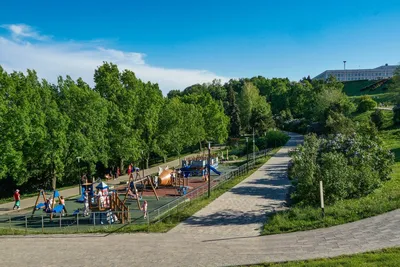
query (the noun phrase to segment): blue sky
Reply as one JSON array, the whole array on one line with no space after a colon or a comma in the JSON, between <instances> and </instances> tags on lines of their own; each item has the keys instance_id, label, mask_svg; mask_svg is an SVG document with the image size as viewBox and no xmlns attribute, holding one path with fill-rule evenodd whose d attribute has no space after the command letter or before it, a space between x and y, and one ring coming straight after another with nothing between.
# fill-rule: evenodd
<instances>
[{"instance_id":1,"label":"blue sky","mask_svg":"<svg viewBox=\"0 0 400 267\"><path fill-rule=\"evenodd\" d=\"M69 74L74 78L82 77L90 83L95 69L103 60L116 62L122 68L133 69L141 79L159 83L164 92L173 89L182 89L193 83L210 81L214 78L226 79L259 75L267 77L287 77L295 81L307 75L315 76L326 69L343 68L342 60L347 60L347 68L372 68L386 63L395 64L400 63L400 1L306 1L258 1L254 0L240 1L209 1L117 1L23 1L4 1L0 10L0 64L8 70L36 69L41 76L55 82L57 75Z\"/></svg>"}]
</instances>

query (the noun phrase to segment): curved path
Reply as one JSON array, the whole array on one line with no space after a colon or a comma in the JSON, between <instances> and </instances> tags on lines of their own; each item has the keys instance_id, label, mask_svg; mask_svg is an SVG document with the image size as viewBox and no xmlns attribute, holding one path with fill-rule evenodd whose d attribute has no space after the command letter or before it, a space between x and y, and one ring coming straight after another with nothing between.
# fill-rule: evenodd
<instances>
[{"instance_id":1,"label":"curved path","mask_svg":"<svg viewBox=\"0 0 400 267\"><path fill-rule=\"evenodd\" d=\"M146 266L226 266L274 261L282 261L334 256L361 252L400 245L400 209L385 214L356 222L334 227L310 231L268 236L258 236L259 227L264 217L263 211L267 211L273 207L282 203L287 184L284 165L288 163L287 150L298 141L300 137L292 134L292 140L273 157L258 171L261 176L253 175L213 202L224 206L210 205L185 222L166 234L154 234L86 235L69 235L0 237L0 266ZM250 198L242 203L243 197ZM250 203L256 205L250 209Z\"/></svg>"}]
</instances>

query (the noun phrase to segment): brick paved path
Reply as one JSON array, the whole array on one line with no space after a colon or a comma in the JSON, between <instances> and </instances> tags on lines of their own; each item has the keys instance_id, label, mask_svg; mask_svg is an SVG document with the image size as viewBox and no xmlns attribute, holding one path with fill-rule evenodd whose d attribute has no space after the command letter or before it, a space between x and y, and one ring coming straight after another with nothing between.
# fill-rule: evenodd
<instances>
[{"instance_id":1,"label":"brick paved path","mask_svg":"<svg viewBox=\"0 0 400 267\"><path fill-rule=\"evenodd\" d=\"M289 150L295 148L303 139L301 135L291 134L291 140L281 149L265 164L250 176L214 201L206 207L198 212L193 216L170 231L172 233L180 233L189 234L195 236L205 233L229 236L258 236L262 226L266 219L266 213L279 209L285 204L289 188L291 184L287 176L287 168L290 158L288 154Z\"/></svg>"},{"instance_id":2,"label":"brick paved path","mask_svg":"<svg viewBox=\"0 0 400 267\"><path fill-rule=\"evenodd\" d=\"M211 205L194 217L167 234L144 234L87 235L20 236L14 237L0 236L0 266L159 266L229 266L243 264L254 264L262 262L307 259L322 257L330 257L367 251L388 247L400 246L400 209L385 214L352 223L324 229L269 236L256 236L262 216L261 210L271 209L272 205L279 205L283 199L283 189L288 183L278 182L285 179L279 159L276 163L279 168L272 168L276 175L263 173L259 182L276 181L272 183L267 183L266 192L262 194L256 190L262 189L258 184L252 196L260 200L251 200L261 206L250 207L231 200L233 204L231 208L223 201L229 199L225 196L215 200L226 206L221 211L233 210L232 214L233 220L221 218L225 225L215 225L208 222L212 220L213 213L220 213L221 209ZM270 164L278 158L287 161L287 147L279 151L277 155L266 164ZM248 224L239 220L240 216L238 206L243 207L243 213L250 213L254 216L246 216ZM258 178L251 177L242 184L234 188L228 195L245 186ZM282 194L278 193L268 187L277 187L282 189ZM229 223L238 233L227 230ZM192 229L194 233L188 233L188 229ZM211 220L206 218L211 215ZM293 138L289 145L293 144ZM244 190L249 196L248 190ZM269 199L267 203L264 199Z\"/></svg>"}]
</instances>

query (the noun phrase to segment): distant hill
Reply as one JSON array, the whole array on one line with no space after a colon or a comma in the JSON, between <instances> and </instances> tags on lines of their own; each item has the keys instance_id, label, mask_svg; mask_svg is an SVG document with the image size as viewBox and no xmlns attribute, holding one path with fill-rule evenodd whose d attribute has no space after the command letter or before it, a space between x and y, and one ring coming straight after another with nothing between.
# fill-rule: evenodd
<instances>
[{"instance_id":1,"label":"distant hill","mask_svg":"<svg viewBox=\"0 0 400 267\"><path fill-rule=\"evenodd\" d=\"M344 91L348 96L352 96L369 95L386 93L388 92L389 84L391 83L391 79L384 79L380 80L367 80L351 81L343 82L344 86Z\"/></svg>"}]
</instances>

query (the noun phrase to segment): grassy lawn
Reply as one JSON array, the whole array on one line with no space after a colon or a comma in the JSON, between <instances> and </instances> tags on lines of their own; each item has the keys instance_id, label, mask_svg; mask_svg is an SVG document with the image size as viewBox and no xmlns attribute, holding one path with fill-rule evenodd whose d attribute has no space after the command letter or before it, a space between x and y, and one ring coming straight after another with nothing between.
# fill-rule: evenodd
<instances>
[{"instance_id":1,"label":"grassy lawn","mask_svg":"<svg viewBox=\"0 0 400 267\"><path fill-rule=\"evenodd\" d=\"M38 222L36 229L28 229L27 233L24 229L19 229L8 227L7 222L3 223L3 228L0 227L0 235L36 234L51 234L58 233L62 234L83 233L111 233L116 232L121 233L144 232L166 232L174 227L181 222L185 220L206 206L231 188L245 179L258 169L263 164L274 154L280 149L275 147L266 157L258 159L254 169L247 174L234 178L222 184L213 190L209 200L206 196L198 198L189 202L189 204L183 207L175 209L166 214L164 218L155 223L150 223L150 225L144 224L111 225L107 226L97 227L89 225L79 225L79 230L77 225L73 223L69 226L59 228L57 218L55 218L53 223L54 227L45 228L43 233L41 229L41 222ZM18 222L23 226L24 226L25 221Z\"/></svg>"},{"instance_id":2,"label":"grassy lawn","mask_svg":"<svg viewBox=\"0 0 400 267\"><path fill-rule=\"evenodd\" d=\"M369 96L378 103L393 104L395 103L396 98L397 94L396 93L388 92L387 93L371 94L364 94ZM361 96L354 96L350 97L351 100L356 103L359 103Z\"/></svg>"},{"instance_id":3,"label":"grassy lawn","mask_svg":"<svg viewBox=\"0 0 400 267\"><path fill-rule=\"evenodd\" d=\"M332 205L325 203L325 218L322 217L320 208L308 206L304 207L294 205L291 209L277 213L270 217L264 226L263 234L267 235L288 232L301 231L337 225L355 221L380 214L400 208L400 129L381 130L380 135L385 142L386 147L391 149L396 154L395 163L393 167L393 172L391 176L391 180L386 182L379 188L369 195L358 199L350 199L339 201ZM367 115L363 114L359 118Z\"/></svg>"},{"instance_id":4,"label":"grassy lawn","mask_svg":"<svg viewBox=\"0 0 400 267\"><path fill-rule=\"evenodd\" d=\"M349 256L342 256L331 258L320 259L303 261L297 261L281 263L269 263L257 265L251 265L251 267L273 267L277 266L288 267L297 266L295 267L304 266L319 266L323 267L356 266L364 266L368 267L383 266L387 267L394 266L399 266L400 258L400 248L392 248L388 249L385 249L372 252L357 254Z\"/></svg>"}]
</instances>

